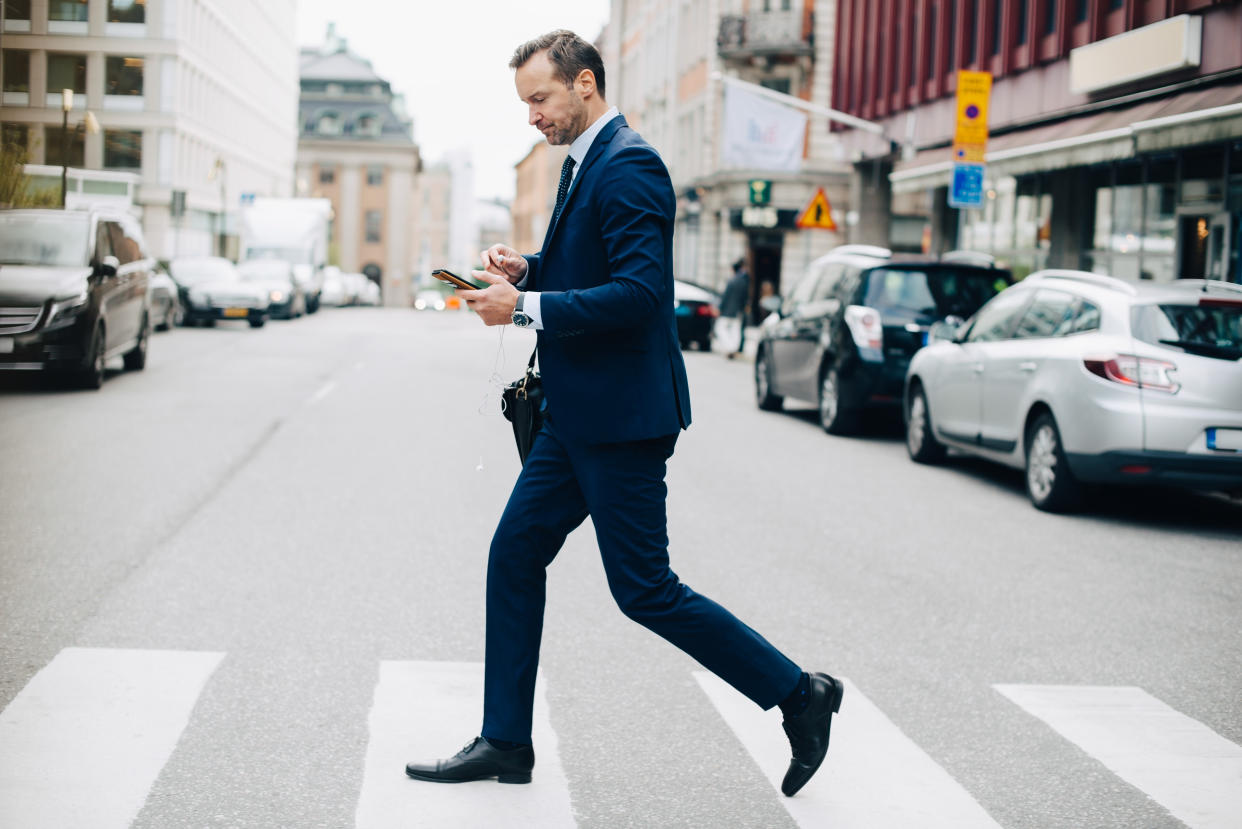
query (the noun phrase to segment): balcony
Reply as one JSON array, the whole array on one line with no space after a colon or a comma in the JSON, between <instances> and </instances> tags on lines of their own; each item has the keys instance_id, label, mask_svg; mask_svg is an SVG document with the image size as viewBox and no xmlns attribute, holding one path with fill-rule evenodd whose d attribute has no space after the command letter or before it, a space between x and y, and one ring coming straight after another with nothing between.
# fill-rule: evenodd
<instances>
[{"instance_id":1,"label":"balcony","mask_svg":"<svg viewBox=\"0 0 1242 829\"><path fill-rule=\"evenodd\" d=\"M718 52L722 59L744 61L758 57L812 57L814 53L813 24L805 20L802 11L761 11L744 15L725 15L721 17L717 40Z\"/></svg>"}]
</instances>

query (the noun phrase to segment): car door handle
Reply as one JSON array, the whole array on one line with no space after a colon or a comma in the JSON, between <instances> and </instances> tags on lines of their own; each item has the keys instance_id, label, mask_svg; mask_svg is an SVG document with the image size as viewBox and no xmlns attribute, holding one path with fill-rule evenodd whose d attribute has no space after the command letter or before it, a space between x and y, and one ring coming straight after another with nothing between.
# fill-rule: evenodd
<instances>
[{"instance_id":1,"label":"car door handle","mask_svg":"<svg viewBox=\"0 0 1242 829\"><path fill-rule=\"evenodd\" d=\"M1019 364L1018 368L1022 372L1028 373L1036 371L1038 366L1035 362L1028 361Z\"/></svg>"}]
</instances>

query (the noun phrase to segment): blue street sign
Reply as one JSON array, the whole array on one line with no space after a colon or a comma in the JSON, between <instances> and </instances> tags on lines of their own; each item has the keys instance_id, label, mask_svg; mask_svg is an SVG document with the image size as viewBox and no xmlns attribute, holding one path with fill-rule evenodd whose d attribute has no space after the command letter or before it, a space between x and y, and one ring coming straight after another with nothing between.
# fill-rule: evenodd
<instances>
[{"instance_id":1,"label":"blue street sign","mask_svg":"<svg viewBox=\"0 0 1242 829\"><path fill-rule=\"evenodd\" d=\"M954 166L952 184L948 197L949 205L954 208L964 208L979 209L983 207L985 164L956 162Z\"/></svg>"},{"instance_id":2,"label":"blue street sign","mask_svg":"<svg viewBox=\"0 0 1242 829\"><path fill-rule=\"evenodd\" d=\"M240 194L240 201L241 205L245 206L253 204L257 195L252 192L244 192Z\"/></svg>"}]
</instances>

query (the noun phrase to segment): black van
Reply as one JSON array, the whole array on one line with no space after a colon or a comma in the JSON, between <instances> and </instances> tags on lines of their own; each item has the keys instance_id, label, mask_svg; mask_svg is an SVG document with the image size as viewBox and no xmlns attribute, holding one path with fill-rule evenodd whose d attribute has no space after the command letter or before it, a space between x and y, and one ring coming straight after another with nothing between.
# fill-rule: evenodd
<instances>
[{"instance_id":1,"label":"black van","mask_svg":"<svg viewBox=\"0 0 1242 829\"><path fill-rule=\"evenodd\" d=\"M122 355L126 369L137 370L144 368L151 329L148 290L153 261L148 255L137 219L125 213L96 210L33 209L0 211L0 371L51 371L64 376L77 385L95 390L103 384L105 360Z\"/></svg>"},{"instance_id":2,"label":"black van","mask_svg":"<svg viewBox=\"0 0 1242 829\"><path fill-rule=\"evenodd\" d=\"M775 312L762 324L755 364L756 400L761 409L778 410L787 396L818 404L821 425L830 433L847 434L857 430L863 412L871 408L900 409L906 372L913 354L926 343L931 325L952 316L963 320L973 315L986 301L1013 282L1009 271L993 267L989 258L970 253L948 254L941 258L920 257L896 258L887 249L864 245L845 245L814 261L789 295L766 309Z\"/></svg>"}]
</instances>

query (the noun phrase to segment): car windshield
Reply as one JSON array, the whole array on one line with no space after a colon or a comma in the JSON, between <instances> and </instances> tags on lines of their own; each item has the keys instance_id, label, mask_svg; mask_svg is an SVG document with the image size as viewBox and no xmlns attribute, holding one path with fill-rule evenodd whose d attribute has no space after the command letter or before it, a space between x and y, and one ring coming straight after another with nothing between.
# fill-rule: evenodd
<instances>
[{"instance_id":1,"label":"car windshield","mask_svg":"<svg viewBox=\"0 0 1242 829\"><path fill-rule=\"evenodd\" d=\"M1242 302L1221 300L1204 299L1198 304L1175 304L1141 305L1134 308L1132 322L1135 337L1150 344L1165 346L1198 355L1232 360L1242 359Z\"/></svg>"},{"instance_id":2,"label":"car windshield","mask_svg":"<svg viewBox=\"0 0 1242 829\"><path fill-rule=\"evenodd\" d=\"M61 213L51 211L37 214L0 213L0 265L16 265L66 267L82 267L88 265L88 215L80 213Z\"/></svg>"},{"instance_id":3,"label":"car windshield","mask_svg":"<svg viewBox=\"0 0 1242 829\"><path fill-rule=\"evenodd\" d=\"M247 260L277 260L294 264L311 264L310 250L290 247L253 246L247 248L243 258Z\"/></svg>"},{"instance_id":4,"label":"car windshield","mask_svg":"<svg viewBox=\"0 0 1242 829\"><path fill-rule=\"evenodd\" d=\"M285 262L271 261L241 263L238 267L242 279L248 281L264 281L290 278L290 268Z\"/></svg>"},{"instance_id":5,"label":"car windshield","mask_svg":"<svg viewBox=\"0 0 1242 829\"><path fill-rule=\"evenodd\" d=\"M171 274L176 281L184 285L191 285L202 282L237 281L239 277L236 269L228 260L216 259L201 259L174 261L171 265Z\"/></svg>"},{"instance_id":6,"label":"car windshield","mask_svg":"<svg viewBox=\"0 0 1242 829\"><path fill-rule=\"evenodd\" d=\"M927 322L953 315L964 319L971 316L988 300L1009 285L1008 271L978 268L935 267L931 268L877 268L868 272L865 304L880 311L884 317L898 317L905 321Z\"/></svg>"}]
</instances>

